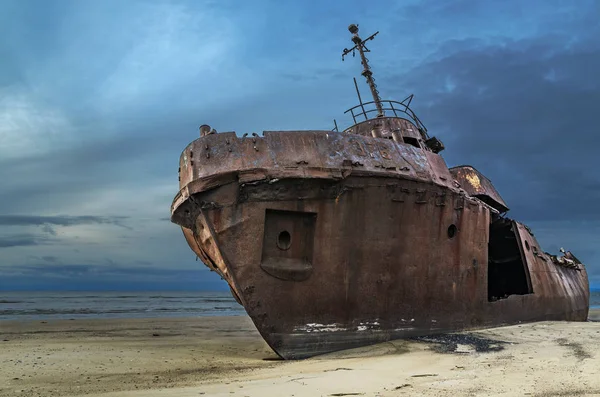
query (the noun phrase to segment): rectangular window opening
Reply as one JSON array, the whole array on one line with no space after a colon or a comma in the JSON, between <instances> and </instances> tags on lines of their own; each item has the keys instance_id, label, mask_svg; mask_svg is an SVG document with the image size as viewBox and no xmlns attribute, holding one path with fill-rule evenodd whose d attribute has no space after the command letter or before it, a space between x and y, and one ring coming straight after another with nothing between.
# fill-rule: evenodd
<instances>
[{"instance_id":1,"label":"rectangular window opening","mask_svg":"<svg viewBox=\"0 0 600 397\"><path fill-rule=\"evenodd\" d=\"M420 148L420 146L417 138L405 136L403 136L403 139L404 143L408 144L417 148Z\"/></svg>"}]
</instances>

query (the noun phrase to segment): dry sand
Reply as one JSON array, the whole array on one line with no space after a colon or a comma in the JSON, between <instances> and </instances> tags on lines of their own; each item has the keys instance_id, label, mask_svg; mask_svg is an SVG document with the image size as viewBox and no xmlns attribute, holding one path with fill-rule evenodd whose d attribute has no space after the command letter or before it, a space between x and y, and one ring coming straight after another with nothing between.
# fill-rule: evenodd
<instances>
[{"instance_id":1,"label":"dry sand","mask_svg":"<svg viewBox=\"0 0 600 397\"><path fill-rule=\"evenodd\" d=\"M248 317L204 317L173 319L81 320L0 322L0 396L150 396L262 396L491 396L600 396L600 322L569 323L563 322L545 322L498 328L459 334L434 341L396 341L295 362L279 361L260 337ZM600 311L596 310L590 313L590 319L600 320Z\"/></svg>"}]
</instances>

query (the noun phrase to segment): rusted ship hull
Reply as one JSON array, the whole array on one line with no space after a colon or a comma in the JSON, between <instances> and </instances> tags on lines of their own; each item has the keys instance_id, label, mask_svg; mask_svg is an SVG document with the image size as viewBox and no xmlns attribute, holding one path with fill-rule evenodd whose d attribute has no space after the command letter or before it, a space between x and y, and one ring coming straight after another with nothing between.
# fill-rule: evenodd
<instances>
[{"instance_id":1,"label":"rusted ship hull","mask_svg":"<svg viewBox=\"0 0 600 397\"><path fill-rule=\"evenodd\" d=\"M234 133L209 134L191 143L180 158L180 184L182 188L172 206L172 221L182 226L188 244L209 268L219 273L230 286L235 297L242 304L267 343L283 358L293 359L410 336L543 320L586 321L590 294L584 265L563 266L543 251L526 226L499 215L507 206L483 176L469 166L449 170L441 156L395 140L323 131L265 132L263 137L238 138Z\"/></svg>"}]
</instances>

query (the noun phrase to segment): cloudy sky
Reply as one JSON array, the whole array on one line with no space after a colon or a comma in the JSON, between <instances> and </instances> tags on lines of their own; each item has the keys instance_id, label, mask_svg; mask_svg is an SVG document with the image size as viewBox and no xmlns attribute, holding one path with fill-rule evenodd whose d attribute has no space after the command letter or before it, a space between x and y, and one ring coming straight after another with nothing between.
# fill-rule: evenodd
<instances>
[{"instance_id":1,"label":"cloudy sky","mask_svg":"<svg viewBox=\"0 0 600 397\"><path fill-rule=\"evenodd\" d=\"M562 1L555 0L505 1L462 0L384 1L324 1L320 0L282 1L135 1L1 0L0 5L0 203L0 289L216 289L226 285L195 260L178 227L168 221L170 203L178 189L177 164L180 151L198 135L198 126L206 122L219 131L247 132L284 129L331 129L335 117L341 126L349 125L342 112L356 103L352 79L355 75L366 93L357 58L341 61L341 49L351 46L348 24L359 23L363 37L380 30L370 47L370 59L382 97L399 100L414 92L414 108L430 131L447 145L444 157L449 165L471 164L490 177L511 209L510 215L529 224L545 249L555 254L562 245L586 262L592 283L600 286L600 177L598 173L600 90L600 3L594 0Z\"/></svg>"}]
</instances>

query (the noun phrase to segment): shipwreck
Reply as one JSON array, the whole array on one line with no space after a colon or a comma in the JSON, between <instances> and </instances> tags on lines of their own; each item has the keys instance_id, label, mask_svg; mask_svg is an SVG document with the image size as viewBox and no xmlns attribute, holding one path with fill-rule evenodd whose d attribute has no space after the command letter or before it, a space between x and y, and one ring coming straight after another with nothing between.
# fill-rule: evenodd
<instances>
[{"instance_id":1,"label":"shipwreck","mask_svg":"<svg viewBox=\"0 0 600 397\"><path fill-rule=\"evenodd\" d=\"M191 249L206 266L220 275L228 284L235 299L243 306L266 342L281 358L294 359L406 337L545 320L587 321L589 306L589 284L585 266L568 250L560 257L544 252L527 226L506 216L509 208L489 179L471 165L448 167L440 154L445 145L429 133L410 106L413 95L400 102L380 98L368 60L366 43L378 34L361 39L357 25L349 25L353 47L343 50L343 56L358 53L373 101L363 102L357 89L360 104L346 111L355 124L339 132L336 121L334 130L267 131L239 136L234 132L217 132L207 125L200 126L200 136L185 148L179 160L179 190L171 206L171 221L180 226Z\"/></svg>"}]
</instances>

